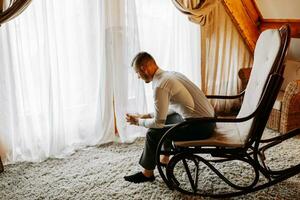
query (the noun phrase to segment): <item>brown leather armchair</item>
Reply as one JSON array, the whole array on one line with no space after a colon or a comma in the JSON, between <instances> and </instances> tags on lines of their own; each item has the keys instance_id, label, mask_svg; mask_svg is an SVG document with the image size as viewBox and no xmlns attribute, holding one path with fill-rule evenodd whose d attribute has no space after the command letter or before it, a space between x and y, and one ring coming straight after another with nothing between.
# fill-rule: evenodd
<instances>
[{"instance_id":1,"label":"brown leather armchair","mask_svg":"<svg viewBox=\"0 0 300 200\"><path fill-rule=\"evenodd\" d=\"M294 66L290 67L287 65L284 75L285 80L283 84L280 92L273 107L271 114L267 123L267 127L272 129L278 131L283 134L288 132L290 130L300 127L300 66ZM251 73L251 68L243 68L239 70L238 75L242 83L242 90L245 89Z\"/></svg>"}]
</instances>

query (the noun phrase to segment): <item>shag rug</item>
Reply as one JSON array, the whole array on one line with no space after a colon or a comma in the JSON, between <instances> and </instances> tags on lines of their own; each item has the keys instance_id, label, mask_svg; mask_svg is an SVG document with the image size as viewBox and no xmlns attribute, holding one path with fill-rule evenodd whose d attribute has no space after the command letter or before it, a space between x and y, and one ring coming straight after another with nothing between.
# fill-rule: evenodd
<instances>
[{"instance_id":1,"label":"shag rug","mask_svg":"<svg viewBox=\"0 0 300 200\"><path fill-rule=\"evenodd\" d=\"M0 174L0 200L8 200L63 199L103 199L107 200L114 199L167 199L171 200L176 199L211 199L203 197L184 195L176 191L172 191L168 189L156 171L156 180L151 183L133 184L123 180L123 176L137 172L142 169L137 164L145 141L141 137L132 144L119 144L115 143L86 148L78 151L66 158L60 159L49 159L40 163L19 163L5 166L5 172ZM236 197L231 199L300 199L300 176L297 175L289 179L266 189L246 195ZM271 166L280 167L295 163L300 162L300 137L286 142L276 149L272 150L268 153L268 161L272 162ZM218 190L224 184L204 169L201 175L205 184L212 188L213 183L217 183L214 189ZM244 168L238 170L239 164L235 163L231 166L220 166L223 171L230 173L234 171L238 173L245 173ZM277 134L266 129L264 135L268 136ZM239 175L234 176L239 179Z\"/></svg>"}]
</instances>

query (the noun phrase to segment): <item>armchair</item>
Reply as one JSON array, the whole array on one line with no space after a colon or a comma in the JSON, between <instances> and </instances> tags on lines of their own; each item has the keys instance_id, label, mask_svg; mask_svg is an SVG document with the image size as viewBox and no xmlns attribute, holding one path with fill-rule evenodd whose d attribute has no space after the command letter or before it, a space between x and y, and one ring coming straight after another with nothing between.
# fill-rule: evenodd
<instances>
[{"instance_id":1,"label":"armchair","mask_svg":"<svg viewBox=\"0 0 300 200\"><path fill-rule=\"evenodd\" d=\"M267 127L279 132L283 134L287 133L288 131L300 127L300 67L298 62L288 61L286 63L286 68L284 74L284 79L285 79L283 83L280 91L273 106L270 116L267 123ZM245 89L250 76L251 70L253 68L243 68L239 70L238 75L242 83L242 90Z\"/></svg>"}]
</instances>

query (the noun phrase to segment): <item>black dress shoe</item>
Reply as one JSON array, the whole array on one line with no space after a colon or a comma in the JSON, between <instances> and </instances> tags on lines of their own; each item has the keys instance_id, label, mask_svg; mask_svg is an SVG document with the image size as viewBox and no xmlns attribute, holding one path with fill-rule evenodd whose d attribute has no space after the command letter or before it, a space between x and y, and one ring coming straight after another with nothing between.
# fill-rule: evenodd
<instances>
[{"instance_id":1,"label":"black dress shoe","mask_svg":"<svg viewBox=\"0 0 300 200\"><path fill-rule=\"evenodd\" d=\"M148 177L145 176L142 172L138 172L138 173L128 176L126 176L123 178L127 181L135 183L151 182L152 182L156 179L155 178L154 176Z\"/></svg>"}]
</instances>

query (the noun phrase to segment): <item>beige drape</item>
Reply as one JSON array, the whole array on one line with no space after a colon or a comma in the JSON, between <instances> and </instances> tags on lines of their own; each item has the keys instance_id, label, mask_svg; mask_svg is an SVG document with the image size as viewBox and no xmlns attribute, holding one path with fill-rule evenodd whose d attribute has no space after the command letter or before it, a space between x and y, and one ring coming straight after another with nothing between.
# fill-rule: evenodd
<instances>
[{"instance_id":1,"label":"beige drape","mask_svg":"<svg viewBox=\"0 0 300 200\"><path fill-rule=\"evenodd\" d=\"M17 16L27 8L27 7L31 2L31 0L0 0L0 25L12 19Z\"/></svg>"},{"instance_id":2,"label":"beige drape","mask_svg":"<svg viewBox=\"0 0 300 200\"><path fill-rule=\"evenodd\" d=\"M201 25L205 25L206 21L208 21L210 20L209 15L216 5L217 1L218 0L172 0L175 6L183 13L187 15L192 22L198 23Z\"/></svg>"},{"instance_id":3,"label":"beige drape","mask_svg":"<svg viewBox=\"0 0 300 200\"><path fill-rule=\"evenodd\" d=\"M201 26L201 89L207 94L232 95L237 94L240 89L240 81L238 78L238 70L243 67L247 67L252 65L252 55L243 41L237 30L224 8L221 0L172 0L175 6L182 12L188 15L189 19L193 22L199 23ZM213 100L212 103L216 110L220 112L227 112L239 104L239 100Z\"/></svg>"}]
</instances>

